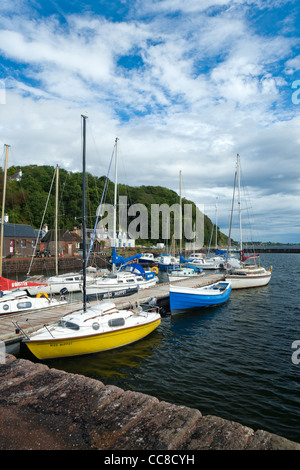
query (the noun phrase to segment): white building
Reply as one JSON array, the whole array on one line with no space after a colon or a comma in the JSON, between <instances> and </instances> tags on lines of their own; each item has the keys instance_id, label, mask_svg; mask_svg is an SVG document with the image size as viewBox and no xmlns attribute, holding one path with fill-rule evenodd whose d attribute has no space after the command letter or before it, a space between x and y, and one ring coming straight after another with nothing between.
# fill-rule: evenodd
<instances>
[{"instance_id":1,"label":"white building","mask_svg":"<svg viewBox=\"0 0 300 470\"><path fill-rule=\"evenodd\" d=\"M116 248L120 248L127 247L134 248L135 246L135 239L131 238L128 232L122 230L117 230L116 234L117 236L116 242L114 245L113 231L111 230L107 230L107 228L98 228L100 229L96 229L96 239L99 241L103 241L105 242L105 246L106 248L115 246Z\"/></svg>"}]
</instances>

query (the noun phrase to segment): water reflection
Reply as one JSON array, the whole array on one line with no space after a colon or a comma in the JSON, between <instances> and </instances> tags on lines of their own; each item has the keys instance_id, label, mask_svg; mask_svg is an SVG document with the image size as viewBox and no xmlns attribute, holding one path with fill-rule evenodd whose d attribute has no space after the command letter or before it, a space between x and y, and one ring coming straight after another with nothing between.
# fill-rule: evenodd
<instances>
[{"instance_id":1,"label":"water reflection","mask_svg":"<svg viewBox=\"0 0 300 470\"><path fill-rule=\"evenodd\" d=\"M133 344L121 348L85 356L52 359L45 362L49 367L67 371L67 372L79 374L106 382L106 379L115 378L125 378L133 369L141 366L141 363L151 356L155 354L160 347L163 336L158 327L158 329L145 338Z\"/></svg>"}]
</instances>

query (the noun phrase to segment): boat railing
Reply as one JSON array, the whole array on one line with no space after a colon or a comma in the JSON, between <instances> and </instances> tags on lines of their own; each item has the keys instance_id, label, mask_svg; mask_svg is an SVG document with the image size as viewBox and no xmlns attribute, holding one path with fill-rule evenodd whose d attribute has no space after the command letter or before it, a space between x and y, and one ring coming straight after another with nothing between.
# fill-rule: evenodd
<instances>
[{"instance_id":1,"label":"boat railing","mask_svg":"<svg viewBox=\"0 0 300 470\"><path fill-rule=\"evenodd\" d=\"M28 335L24 330L18 323L18 321L14 320L12 320L12 322L15 328L16 333L20 333L21 332L26 339L29 339L29 336ZM25 320L28 321L28 320L29 319Z\"/></svg>"}]
</instances>

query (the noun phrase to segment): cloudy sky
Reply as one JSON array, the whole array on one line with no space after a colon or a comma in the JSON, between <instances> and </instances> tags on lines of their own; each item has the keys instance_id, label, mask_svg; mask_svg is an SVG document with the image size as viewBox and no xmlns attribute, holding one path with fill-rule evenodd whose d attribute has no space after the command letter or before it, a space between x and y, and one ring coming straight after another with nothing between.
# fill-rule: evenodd
<instances>
[{"instance_id":1,"label":"cloudy sky","mask_svg":"<svg viewBox=\"0 0 300 470\"><path fill-rule=\"evenodd\" d=\"M300 8L297 0L53 0L2 0L0 6L0 145L11 144L9 165L46 164L57 165L69 171L81 171L81 113L88 114L87 170L97 176L106 174L113 148L115 137L119 137L119 182L131 185L160 185L178 191L180 169L182 173L182 195L204 207L204 212L215 221L217 204L217 222L223 232L228 233L236 157L240 154L242 185L242 215L245 227L250 216L252 240L300 243L300 47L299 38Z\"/></svg>"}]
</instances>

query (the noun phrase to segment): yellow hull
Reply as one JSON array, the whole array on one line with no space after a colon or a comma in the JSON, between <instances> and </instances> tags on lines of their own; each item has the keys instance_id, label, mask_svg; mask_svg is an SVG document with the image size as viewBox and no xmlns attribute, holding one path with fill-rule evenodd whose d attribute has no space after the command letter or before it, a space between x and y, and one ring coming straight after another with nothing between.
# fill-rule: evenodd
<instances>
[{"instance_id":1,"label":"yellow hull","mask_svg":"<svg viewBox=\"0 0 300 470\"><path fill-rule=\"evenodd\" d=\"M121 347L137 341L147 336L158 327L161 322L160 318L154 322L129 328L120 329L112 332L101 333L89 336L75 337L67 339L54 340L56 339L38 341L32 340L25 342L27 346L37 359L48 359L52 358L73 356L91 354Z\"/></svg>"}]
</instances>

